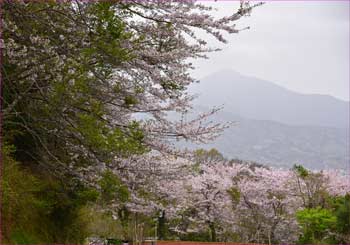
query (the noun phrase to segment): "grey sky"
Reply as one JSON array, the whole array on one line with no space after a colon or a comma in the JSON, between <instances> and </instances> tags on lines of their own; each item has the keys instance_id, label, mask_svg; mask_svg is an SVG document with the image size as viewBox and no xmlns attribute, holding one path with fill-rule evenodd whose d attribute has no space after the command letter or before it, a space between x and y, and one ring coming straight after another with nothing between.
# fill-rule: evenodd
<instances>
[{"instance_id":1,"label":"grey sky","mask_svg":"<svg viewBox=\"0 0 350 245\"><path fill-rule=\"evenodd\" d=\"M193 62L197 68L193 73L197 79L222 69L230 68L240 73L271 81L292 90L303 93L328 94L344 100L349 100L349 2L339 1L312 1L306 2L296 1L280 2L268 2L264 5L254 9L251 16L241 20L236 24L240 27L250 26L251 28L240 33L228 36L228 44L222 45L210 39L209 44L223 48L222 52L212 53L209 60L201 60ZM238 3L230 1L204 2L203 3L218 8L217 16L228 15L237 8Z\"/></svg>"}]
</instances>

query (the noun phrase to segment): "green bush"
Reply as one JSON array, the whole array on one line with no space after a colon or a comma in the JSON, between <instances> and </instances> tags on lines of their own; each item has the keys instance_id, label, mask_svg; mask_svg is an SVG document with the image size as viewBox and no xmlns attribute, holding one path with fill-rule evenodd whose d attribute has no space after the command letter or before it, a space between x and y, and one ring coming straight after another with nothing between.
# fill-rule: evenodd
<instances>
[{"instance_id":1,"label":"green bush","mask_svg":"<svg viewBox=\"0 0 350 245\"><path fill-rule=\"evenodd\" d=\"M313 208L301 210L297 212L297 219L299 223L302 227L303 233L298 242L305 244L312 243L333 243L334 239L330 234L330 231L334 230L337 220L336 216L328 209L324 209L317 207L319 208Z\"/></svg>"},{"instance_id":2,"label":"green bush","mask_svg":"<svg viewBox=\"0 0 350 245\"><path fill-rule=\"evenodd\" d=\"M13 157L14 147L6 145L2 148L3 158L3 176L1 185L2 197L2 228L4 235L4 239L1 243L20 244L47 243L67 242L65 243L82 243L88 235L86 227L87 223L83 218L80 211L88 202L96 200L97 196L97 192L78 185L74 190L66 189L63 183L51 176L32 172L22 164L16 161Z\"/></svg>"}]
</instances>

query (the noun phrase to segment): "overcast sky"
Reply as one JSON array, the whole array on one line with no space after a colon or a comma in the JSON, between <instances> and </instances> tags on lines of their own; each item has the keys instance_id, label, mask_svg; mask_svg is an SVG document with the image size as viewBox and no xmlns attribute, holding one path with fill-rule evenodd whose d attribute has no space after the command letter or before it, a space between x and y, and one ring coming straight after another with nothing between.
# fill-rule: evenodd
<instances>
[{"instance_id":1,"label":"overcast sky","mask_svg":"<svg viewBox=\"0 0 350 245\"><path fill-rule=\"evenodd\" d=\"M210 59L193 62L197 68L194 72L195 78L200 78L219 70L230 68L242 74L268 80L294 91L305 93L328 94L344 100L349 100L349 1L311 1L307 2L295 1L281 2L268 2L264 5L254 9L250 17L246 17L236 23L240 27L250 26L251 29L228 36L228 44L224 45L219 44L213 40L208 43L212 46L218 46L224 48L221 52L209 54ZM209 2L202 2L218 9L217 16L228 15L237 8L238 2L227 1Z\"/></svg>"}]
</instances>

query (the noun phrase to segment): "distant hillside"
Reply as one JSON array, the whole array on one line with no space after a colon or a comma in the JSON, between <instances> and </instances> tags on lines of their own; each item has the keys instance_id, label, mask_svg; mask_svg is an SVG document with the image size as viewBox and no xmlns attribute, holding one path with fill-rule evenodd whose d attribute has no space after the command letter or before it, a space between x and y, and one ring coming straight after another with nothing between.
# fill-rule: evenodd
<instances>
[{"instance_id":1,"label":"distant hillside","mask_svg":"<svg viewBox=\"0 0 350 245\"><path fill-rule=\"evenodd\" d=\"M349 131L346 129L342 129L312 126L293 126L271 121L247 119L225 112L221 112L214 116L213 120L218 121L236 121L235 125L228 129L214 142L207 145L194 145L182 143L183 146L188 146L191 148L203 147L208 149L213 147L219 150L225 156L229 158L235 158L255 161L264 164L272 166L290 167L296 163L302 164L307 167L313 169L325 169L330 168L345 169L350 164L349 149ZM204 110L201 107L200 111Z\"/></svg>"},{"instance_id":2,"label":"distant hillside","mask_svg":"<svg viewBox=\"0 0 350 245\"><path fill-rule=\"evenodd\" d=\"M306 95L293 92L270 82L250 77L243 76L233 71L225 70L202 79L200 83L191 88L192 92L199 93L199 98L195 101L194 112L208 111L211 107L224 104L224 109L211 119L215 121L236 121L236 125L225 131L223 135L211 144L202 146L180 143L184 146L195 148L201 147L206 148L215 147L227 157L255 161L263 164L290 167L295 163L299 163L313 169L336 168L346 168L350 165L349 142L349 102L342 101L330 96L320 95Z\"/></svg>"},{"instance_id":3,"label":"distant hillside","mask_svg":"<svg viewBox=\"0 0 350 245\"><path fill-rule=\"evenodd\" d=\"M200 83L192 86L191 91L200 95L195 102L197 105L210 107L224 104L226 111L247 118L259 120L267 120L279 122L291 125L309 125L330 127L345 128L349 128L349 102L343 101L327 95L306 95L293 92L270 82L255 78L241 75L239 73L229 70L223 70L201 79Z\"/></svg>"}]
</instances>

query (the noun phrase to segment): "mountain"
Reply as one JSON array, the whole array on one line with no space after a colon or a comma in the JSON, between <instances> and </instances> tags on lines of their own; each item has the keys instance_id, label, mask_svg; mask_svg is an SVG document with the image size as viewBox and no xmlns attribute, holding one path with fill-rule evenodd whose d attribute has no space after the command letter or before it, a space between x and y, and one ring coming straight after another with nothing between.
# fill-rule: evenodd
<instances>
[{"instance_id":1,"label":"mountain","mask_svg":"<svg viewBox=\"0 0 350 245\"><path fill-rule=\"evenodd\" d=\"M273 83L255 78L244 76L232 71L225 70L202 79L200 84L191 88L192 92L201 94L194 104L194 111L198 113L209 110L212 106L224 104L224 109L212 117L213 121L235 121L235 125L228 129L215 141L207 145L196 145L185 143L180 143L184 146L192 148L202 147L207 148L215 147L227 157L254 161L264 164L290 168L293 164L298 163L312 169L322 169L329 168L346 169L349 165L350 160L349 151L349 102L342 101L330 96L320 95L308 95L295 93Z\"/></svg>"},{"instance_id":2,"label":"mountain","mask_svg":"<svg viewBox=\"0 0 350 245\"><path fill-rule=\"evenodd\" d=\"M311 169L327 169L331 168L340 169L346 169L350 162L349 151L349 131L345 129L314 126L299 126L283 124L278 122L263 120L248 119L222 111L216 114L213 119L218 122L235 121L234 125L228 129L217 139L213 142L206 145L183 144L187 147L194 148L216 148L227 157L253 161L267 165L282 167L290 167L297 163L305 166ZM197 107L195 111L199 112L206 111L207 109Z\"/></svg>"},{"instance_id":3,"label":"mountain","mask_svg":"<svg viewBox=\"0 0 350 245\"><path fill-rule=\"evenodd\" d=\"M210 107L223 104L225 107L225 111L250 119L274 121L291 125L305 125L320 126L340 128L349 128L349 102L343 101L327 95L320 95L300 94L289 90L270 82L252 77L244 76L236 72L229 70L224 70L215 73L200 80L200 83L191 87L191 92L199 94L199 98L193 102L198 105Z\"/></svg>"}]
</instances>

